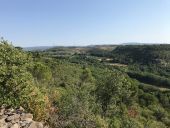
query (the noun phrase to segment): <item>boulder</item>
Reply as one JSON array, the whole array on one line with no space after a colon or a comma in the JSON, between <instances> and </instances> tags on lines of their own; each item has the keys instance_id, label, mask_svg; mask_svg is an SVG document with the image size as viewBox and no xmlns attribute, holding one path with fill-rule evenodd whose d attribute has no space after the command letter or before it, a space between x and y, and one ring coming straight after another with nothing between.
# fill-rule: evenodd
<instances>
[{"instance_id":1,"label":"boulder","mask_svg":"<svg viewBox=\"0 0 170 128\"><path fill-rule=\"evenodd\" d=\"M6 118L2 118L1 120L0 118L0 128L6 124L5 119Z\"/></svg>"},{"instance_id":2,"label":"boulder","mask_svg":"<svg viewBox=\"0 0 170 128\"><path fill-rule=\"evenodd\" d=\"M43 128L43 124L42 123L33 121L28 128Z\"/></svg>"},{"instance_id":3,"label":"boulder","mask_svg":"<svg viewBox=\"0 0 170 128\"><path fill-rule=\"evenodd\" d=\"M21 107L16 109L10 108L6 108L3 106L1 107L0 108L0 128L47 128L49 127L44 127L43 124L44 123L33 121L33 115L29 113L25 113L23 108Z\"/></svg>"},{"instance_id":4,"label":"boulder","mask_svg":"<svg viewBox=\"0 0 170 128\"><path fill-rule=\"evenodd\" d=\"M20 128L18 124L16 123L14 124L9 128Z\"/></svg>"},{"instance_id":5,"label":"boulder","mask_svg":"<svg viewBox=\"0 0 170 128\"><path fill-rule=\"evenodd\" d=\"M23 115L22 113L20 117L22 121L32 121L33 117L33 115L29 113L27 114L24 113Z\"/></svg>"},{"instance_id":6,"label":"boulder","mask_svg":"<svg viewBox=\"0 0 170 128\"><path fill-rule=\"evenodd\" d=\"M13 121L19 121L20 115L18 114L13 114L15 115L11 115L6 118L7 123L8 122Z\"/></svg>"}]
</instances>

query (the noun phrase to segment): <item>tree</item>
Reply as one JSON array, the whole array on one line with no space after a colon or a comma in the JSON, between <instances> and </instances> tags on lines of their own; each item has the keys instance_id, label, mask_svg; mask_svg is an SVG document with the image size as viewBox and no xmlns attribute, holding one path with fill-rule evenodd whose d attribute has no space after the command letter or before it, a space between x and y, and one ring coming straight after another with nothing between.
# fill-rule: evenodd
<instances>
[{"instance_id":1,"label":"tree","mask_svg":"<svg viewBox=\"0 0 170 128\"><path fill-rule=\"evenodd\" d=\"M96 105L93 93L92 93L94 90L95 89L94 80L91 74L91 72L88 68L84 68L82 73L80 76L80 80L78 84L76 85L71 85L67 87L65 87L65 89L64 93L59 101L58 106L59 111L58 114L60 118L65 119L62 121L63 120L54 121L52 122L56 122L55 127L81 127L79 128L83 127L90 128L96 126L95 120L100 119L95 117L94 113ZM60 124L60 122L65 122L62 124Z\"/></svg>"},{"instance_id":2,"label":"tree","mask_svg":"<svg viewBox=\"0 0 170 128\"><path fill-rule=\"evenodd\" d=\"M27 70L27 69L31 64L31 56L30 56L19 49L17 49L11 45L9 45L7 41L1 39L0 44L0 94L0 105L4 104L10 106L19 107L17 106L22 106L33 113L37 119L42 118L44 118L45 114L46 103L49 99L45 97L45 95L41 93L39 89L34 85L34 81L32 76Z\"/></svg>"},{"instance_id":3,"label":"tree","mask_svg":"<svg viewBox=\"0 0 170 128\"><path fill-rule=\"evenodd\" d=\"M43 82L48 82L52 80L52 74L51 69L42 62L34 62L33 67L31 70L32 74L34 77L34 79L35 77L37 81L38 80L40 82L45 83Z\"/></svg>"},{"instance_id":4,"label":"tree","mask_svg":"<svg viewBox=\"0 0 170 128\"><path fill-rule=\"evenodd\" d=\"M108 71L108 74L103 75L99 81L97 82L98 86L96 91L97 97L98 100L101 105L103 112L104 117L106 113L110 106L110 109L112 105L120 105L122 103L129 104L131 103L131 99L136 96L137 90L137 86L135 86L131 80L126 76L123 74L117 72L113 73L109 73Z\"/></svg>"}]
</instances>

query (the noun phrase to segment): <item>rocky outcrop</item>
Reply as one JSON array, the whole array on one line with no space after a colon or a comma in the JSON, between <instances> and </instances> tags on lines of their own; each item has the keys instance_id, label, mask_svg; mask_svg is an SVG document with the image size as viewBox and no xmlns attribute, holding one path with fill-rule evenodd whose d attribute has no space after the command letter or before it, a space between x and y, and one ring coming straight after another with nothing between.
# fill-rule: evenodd
<instances>
[{"instance_id":1,"label":"rocky outcrop","mask_svg":"<svg viewBox=\"0 0 170 128\"><path fill-rule=\"evenodd\" d=\"M16 109L10 108L8 108L4 106L3 106L1 107L0 108L0 128L48 128L43 126L43 123L39 122L33 121L33 115L29 113L25 113L23 108L21 107Z\"/></svg>"}]
</instances>

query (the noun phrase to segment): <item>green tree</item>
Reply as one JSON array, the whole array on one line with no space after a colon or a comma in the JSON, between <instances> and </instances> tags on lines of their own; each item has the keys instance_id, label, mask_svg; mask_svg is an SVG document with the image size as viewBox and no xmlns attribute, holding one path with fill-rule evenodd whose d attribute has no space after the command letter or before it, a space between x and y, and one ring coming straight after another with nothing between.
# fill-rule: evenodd
<instances>
[{"instance_id":1,"label":"green tree","mask_svg":"<svg viewBox=\"0 0 170 128\"><path fill-rule=\"evenodd\" d=\"M133 82L128 77L123 74L117 72L113 73L109 73L108 71L108 74L106 74L102 75L101 79L97 82L98 86L96 92L97 98L99 102L101 105L103 111L103 115L105 115L108 109L113 107L115 105L120 105L121 103L130 104L132 100L131 99L135 97L137 92L137 86L135 86Z\"/></svg>"},{"instance_id":2,"label":"green tree","mask_svg":"<svg viewBox=\"0 0 170 128\"><path fill-rule=\"evenodd\" d=\"M100 118L95 118L94 112L97 106L95 102L95 98L92 92L95 90L94 80L89 69L85 68L80 76L80 80L78 84L76 85L71 85L67 87L64 88L66 88L65 93L64 93L59 101L58 105L59 109L59 115L64 118L64 125L63 123L62 127L69 127L71 128L80 127L78 128L83 127L90 128L96 126L95 121L96 120ZM59 123L55 125L55 127L59 127ZM58 121L59 122L62 120Z\"/></svg>"},{"instance_id":3,"label":"green tree","mask_svg":"<svg viewBox=\"0 0 170 128\"><path fill-rule=\"evenodd\" d=\"M50 82L52 79L52 74L51 69L42 62L34 62L33 67L31 70L32 74L37 81L38 79L38 81L43 83L46 82Z\"/></svg>"},{"instance_id":4,"label":"green tree","mask_svg":"<svg viewBox=\"0 0 170 128\"><path fill-rule=\"evenodd\" d=\"M22 106L33 113L37 119L40 118L44 118L45 114L46 102L49 99L45 97L34 84L34 81L32 76L27 70L27 69L31 64L31 56L30 56L22 51L22 50L14 48L11 44L10 46L7 41L1 40L0 45L0 95L0 102L1 106L3 104L11 106Z\"/></svg>"}]
</instances>

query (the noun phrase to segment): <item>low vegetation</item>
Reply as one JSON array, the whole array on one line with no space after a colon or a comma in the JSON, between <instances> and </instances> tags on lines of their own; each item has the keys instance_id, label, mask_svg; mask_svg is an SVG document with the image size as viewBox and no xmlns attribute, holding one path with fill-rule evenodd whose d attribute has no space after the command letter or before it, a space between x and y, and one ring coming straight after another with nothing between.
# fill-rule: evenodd
<instances>
[{"instance_id":1,"label":"low vegetation","mask_svg":"<svg viewBox=\"0 0 170 128\"><path fill-rule=\"evenodd\" d=\"M4 104L15 107L22 106L29 112L33 113L36 120L44 121L53 128L148 128L166 128L170 127L170 81L169 79L170 73L167 67L170 67L169 62L170 60L169 45L149 46L115 46L107 50L107 46L101 49L97 48L96 53L88 48L81 48L84 52L74 52L73 48L69 49L72 52L64 56L58 54L60 50L56 48L50 49L54 52L52 54L50 50L44 51L25 52L20 48L16 48L8 43L9 42L1 39L0 48L0 105ZM111 63L118 63L119 65L108 65ZM100 50L104 50L102 54L98 54ZM166 88L163 90L159 89L162 87ZM108 63L107 58L111 58ZM125 65L127 66L118 66L120 65Z\"/></svg>"}]
</instances>

